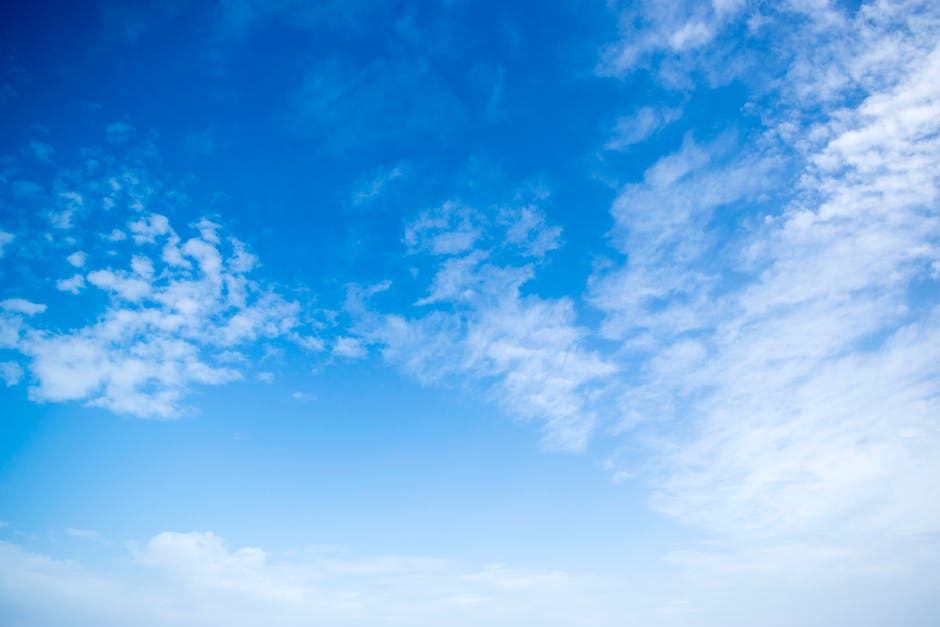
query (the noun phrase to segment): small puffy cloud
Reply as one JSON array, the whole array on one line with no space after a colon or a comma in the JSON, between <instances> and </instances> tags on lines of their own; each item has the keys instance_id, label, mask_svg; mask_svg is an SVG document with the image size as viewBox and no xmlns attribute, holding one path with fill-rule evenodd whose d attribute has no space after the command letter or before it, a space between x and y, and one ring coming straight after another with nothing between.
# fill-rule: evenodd
<instances>
[{"instance_id":1,"label":"small puffy cloud","mask_svg":"<svg viewBox=\"0 0 940 627\"><path fill-rule=\"evenodd\" d=\"M650 166L641 182L624 187L612 208L617 246L628 256L624 263L598 272L591 281L590 298L605 316L601 332L620 342L623 356L640 367L621 395L621 429L636 434L656 434L654 507L684 522L699 525L741 550L719 558L698 556L693 560L759 570L762 552L772 566L786 568L778 553L763 550L770 543L822 543L847 537L853 553L865 556L891 552L894 543L940 531L940 491L932 478L940 474L940 436L935 425L940 395L940 334L936 285L940 224L936 219L940 121L940 52L935 35L940 12L918 2L914 4L864 3L855 14L814 21L815 45L799 47L774 100L778 118L750 147L729 148L727 139L701 145L688 137L680 150ZM797 183L780 204L763 208L759 197L782 186L773 175L776 146L766 138L786 143ZM923 29L909 27L913 7L923 19ZM716 221L720 208L734 208ZM627 471L614 462L612 472Z\"/></svg>"},{"instance_id":2,"label":"small puffy cloud","mask_svg":"<svg viewBox=\"0 0 940 627\"><path fill-rule=\"evenodd\" d=\"M65 331L33 328L15 319L6 320L8 343L25 355L34 382L29 395L37 401L76 401L118 412L145 417L173 418L185 411L182 402L190 385L216 385L241 379L244 375L234 367L247 361L242 351L260 340L277 339L304 344L297 332L299 304L288 302L249 276L258 262L239 240L219 238L220 226L203 220L194 225L198 234L182 243L166 217L149 213L132 222L130 227L139 248L129 252L128 269L100 268L56 282L60 290L76 293L87 284L110 293L113 299L94 324ZM6 311L20 314L37 313L45 308L20 299L11 299L0 304ZM167 246L174 246L175 255L167 255Z\"/></svg>"},{"instance_id":3,"label":"small puffy cloud","mask_svg":"<svg viewBox=\"0 0 940 627\"><path fill-rule=\"evenodd\" d=\"M84 266L87 259L87 254L83 252L79 251L72 253L66 258L69 263L76 268L80 268Z\"/></svg>"},{"instance_id":4,"label":"small puffy cloud","mask_svg":"<svg viewBox=\"0 0 940 627\"><path fill-rule=\"evenodd\" d=\"M520 207L504 208L499 214L498 223L505 228L505 241L519 249L523 255L540 258L545 256L549 252L560 247L562 230L560 226L548 224L542 211L534 205L525 205Z\"/></svg>"},{"instance_id":5,"label":"small puffy cloud","mask_svg":"<svg viewBox=\"0 0 940 627\"><path fill-rule=\"evenodd\" d=\"M149 281L126 272L115 272L111 270L96 270L88 273L87 278L89 283L100 289L114 292L122 298L131 301L138 301L149 294L151 290L151 285Z\"/></svg>"},{"instance_id":6,"label":"small puffy cloud","mask_svg":"<svg viewBox=\"0 0 940 627\"><path fill-rule=\"evenodd\" d=\"M171 230L168 218L160 214L151 213L142 217L139 219L128 224L128 227L136 244L154 243L157 238L171 233ZM123 239L123 236L116 239Z\"/></svg>"},{"instance_id":7,"label":"small puffy cloud","mask_svg":"<svg viewBox=\"0 0 940 627\"><path fill-rule=\"evenodd\" d=\"M0 259L4 256L6 247L16 238L12 233L0 230Z\"/></svg>"},{"instance_id":8,"label":"small puffy cloud","mask_svg":"<svg viewBox=\"0 0 940 627\"><path fill-rule=\"evenodd\" d=\"M447 201L439 208L422 213L418 218L406 227L404 239L411 251L426 251L436 255L449 255L462 253L471 250L483 233L480 216L476 211L453 201Z\"/></svg>"},{"instance_id":9,"label":"small puffy cloud","mask_svg":"<svg viewBox=\"0 0 940 627\"><path fill-rule=\"evenodd\" d=\"M35 303L21 298L13 298L0 301L0 308L11 313L15 313L30 316L46 311L47 305Z\"/></svg>"},{"instance_id":10,"label":"small puffy cloud","mask_svg":"<svg viewBox=\"0 0 940 627\"><path fill-rule=\"evenodd\" d=\"M404 176L404 169L400 164L380 172L367 183L361 185L359 189L352 194L352 203L357 206L364 205L372 201L383 193L387 186L392 182Z\"/></svg>"},{"instance_id":11,"label":"small puffy cloud","mask_svg":"<svg viewBox=\"0 0 940 627\"><path fill-rule=\"evenodd\" d=\"M345 336L337 337L332 350L332 354L339 357L350 359L363 359L367 354L367 350L360 338Z\"/></svg>"},{"instance_id":12,"label":"small puffy cloud","mask_svg":"<svg viewBox=\"0 0 940 627\"><path fill-rule=\"evenodd\" d=\"M619 11L620 38L603 49L599 73L603 75L623 76L660 62L682 63L687 55L692 55L713 41L730 24L740 18L743 12L743 3L721 2L710 6L706 3L681 1L670 6L668 10L654 0L643 0L624 4L621 8L617 3L611 5Z\"/></svg>"},{"instance_id":13,"label":"small puffy cloud","mask_svg":"<svg viewBox=\"0 0 940 627\"><path fill-rule=\"evenodd\" d=\"M480 565L430 557L389 554L355 556L339 551L300 550L281 555L256 546L233 547L214 532L182 532L165 531L115 557L116 573L97 562L95 566L31 552L15 544L0 542L0 592L6 615L15 617L20 624L44 627L61 624L61 616L68 616L70 626L120 627L131 623L148 627L195 627L208 624L244 627L271 624L281 627L309 626L311 615L324 624L367 625L489 625L507 627L533 622L548 627L559 627L584 622L601 627L614 626L637 599L623 593L624 582L589 574L576 574L558 570L513 567L503 564Z\"/></svg>"},{"instance_id":14,"label":"small puffy cloud","mask_svg":"<svg viewBox=\"0 0 940 627\"><path fill-rule=\"evenodd\" d=\"M97 531L89 529L75 528L65 528L65 533L68 537L92 541L97 543L106 544L107 540L100 535Z\"/></svg>"},{"instance_id":15,"label":"small puffy cloud","mask_svg":"<svg viewBox=\"0 0 940 627\"><path fill-rule=\"evenodd\" d=\"M49 216L50 222L54 228L65 230L71 229L74 226L73 221L73 216L84 208L85 204L84 198L80 193L72 191L64 191L57 194L57 208L49 212Z\"/></svg>"},{"instance_id":16,"label":"small puffy cloud","mask_svg":"<svg viewBox=\"0 0 940 627\"><path fill-rule=\"evenodd\" d=\"M17 385L23 376L24 373L20 365L15 362L5 361L0 363L0 377L8 387Z\"/></svg>"},{"instance_id":17,"label":"small puffy cloud","mask_svg":"<svg viewBox=\"0 0 940 627\"><path fill-rule=\"evenodd\" d=\"M116 228L108 233L101 235L102 239L109 242L118 242L127 239L127 236L125 232Z\"/></svg>"},{"instance_id":18,"label":"small puffy cloud","mask_svg":"<svg viewBox=\"0 0 940 627\"><path fill-rule=\"evenodd\" d=\"M86 282L82 274L76 274L66 279L61 279L56 282L56 288L61 291L77 294L84 288Z\"/></svg>"}]
</instances>

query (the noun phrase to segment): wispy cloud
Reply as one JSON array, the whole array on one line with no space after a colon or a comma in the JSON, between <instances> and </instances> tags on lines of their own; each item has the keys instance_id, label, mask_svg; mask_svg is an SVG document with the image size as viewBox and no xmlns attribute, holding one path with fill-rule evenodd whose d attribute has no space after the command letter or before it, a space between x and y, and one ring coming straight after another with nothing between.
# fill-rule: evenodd
<instances>
[{"instance_id":1,"label":"wispy cloud","mask_svg":"<svg viewBox=\"0 0 940 627\"><path fill-rule=\"evenodd\" d=\"M69 219L83 237L93 228L104 236L90 239L88 251L74 252L74 239L36 236L22 242L33 250L73 247L62 265L70 274L54 281L57 289L75 299L78 309L94 307L91 324L72 319L52 324L39 317L48 307L17 296L1 301L3 345L18 352L31 376L30 397L38 401L76 401L135 416L166 418L178 416L186 410L183 399L192 385L215 385L241 379L247 360L240 360L236 369L231 354L256 353L264 343L279 341L310 347L312 334L301 318L301 304L285 299L257 276L258 259L242 242L227 234L219 225L202 218L179 232L168 216L147 210L150 200L159 193L170 207L185 200L156 180L141 162L121 163L107 152L91 149L96 158L80 178L81 167L58 174L53 187L62 188L67 175L73 196L83 200ZM30 253L28 271L53 276L62 269L33 267L56 255ZM38 286L19 281L14 272L7 288L25 293L36 292ZM130 239L114 235L130 232ZM7 383L22 378L10 375Z\"/></svg>"},{"instance_id":2,"label":"wispy cloud","mask_svg":"<svg viewBox=\"0 0 940 627\"><path fill-rule=\"evenodd\" d=\"M940 114L936 76L940 73L940 51L933 36L940 22L933 9L879 3L864 6L853 20L827 22L834 49L806 52L810 56L846 54L850 40L880 53L868 56L864 98L827 104L827 116L804 122L805 85L791 84L779 91L780 110L789 112L774 130L804 168L798 187L782 214L753 202L767 176L751 156L705 183L715 150L690 143L649 170L642 184L626 188L613 210L629 260L625 267L594 279L592 298L606 313L605 334L626 339L624 351L644 364L642 381L624 395L625 426L653 422L648 432L659 437L655 505L664 512L727 537L816 539L824 546L840 533L857 549L908 534L936 533L940 528L940 495L934 482L940 458L938 316L935 294L940 236L937 218ZM709 242L708 210L741 199L750 201L736 220L737 233L719 249ZM916 38L897 47L899 24L910 18Z\"/></svg>"},{"instance_id":3,"label":"wispy cloud","mask_svg":"<svg viewBox=\"0 0 940 627\"><path fill-rule=\"evenodd\" d=\"M649 106L645 106L640 108L631 115L619 118L613 131L612 136L605 146L606 150L624 150L636 144L642 143L650 138L657 132L679 118L682 112L680 108L660 108Z\"/></svg>"},{"instance_id":4,"label":"wispy cloud","mask_svg":"<svg viewBox=\"0 0 940 627\"><path fill-rule=\"evenodd\" d=\"M388 314L359 310L359 330L367 340L379 346L385 359L427 383L461 379L487 383L495 399L515 415L543 423L545 444L552 448L582 450L592 432L596 418L590 401L597 385L614 372L614 367L585 345L586 330L577 324L574 302L568 298L548 299L523 292L523 286L535 276L536 262L558 245L560 229L547 223L536 203L499 211L495 220L459 203L448 201L435 210L425 212L405 228L405 241L413 255L428 255L434 264L430 281L414 315ZM363 307L354 298L354 308Z\"/></svg>"},{"instance_id":5,"label":"wispy cloud","mask_svg":"<svg viewBox=\"0 0 940 627\"><path fill-rule=\"evenodd\" d=\"M134 576L121 576L27 551L16 545L0 541L0 594L7 617L40 627L56 625L64 614L72 625L104 627L125 624L133 616L136 625L216 625L310 625L311 615L328 624L425 625L446 625L515 625L532 619L543 625L610 624L611 609L624 606L624 595L609 579L550 570L515 568L500 564L470 565L441 559L392 555L359 557L311 551L296 552L292 557L276 556L258 547L229 548L223 539L210 532L160 532L121 560L121 568Z\"/></svg>"},{"instance_id":6,"label":"wispy cloud","mask_svg":"<svg viewBox=\"0 0 940 627\"><path fill-rule=\"evenodd\" d=\"M379 173L366 183L361 185L352 195L352 203L357 206L365 205L371 202L381 195L386 189L389 184L405 175L405 167L400 164L393 167L381 170Z\"/></svg>"}]
</instances>

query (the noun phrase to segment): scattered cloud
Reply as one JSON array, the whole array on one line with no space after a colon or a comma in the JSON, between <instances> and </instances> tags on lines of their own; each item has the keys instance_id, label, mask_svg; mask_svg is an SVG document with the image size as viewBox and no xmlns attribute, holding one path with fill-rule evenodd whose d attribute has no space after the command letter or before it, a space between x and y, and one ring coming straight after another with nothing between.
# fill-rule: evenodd
<instances>
[{"instance_id":1,"label":"scattered cloud","mask_svg":"<svg viewBox=\"0 0 940 627\"><path fill-rule=\"evenodd\" d=\"M14 386L18 384L23 376L23 371L21 367L17 362L5 361L0 363L0 377L8 387Z\"/></svg>"},{"instance_id":2,"label":"scattered cloud","mask_svg":"<svg viewBox=\"0 0 940 627\"><path fill-rule=\"evenodd\" d=\"M654 505L661 511L737 542L808 542L823 551L840 537L855 550L880 551L894 538L940 532L940 494L931 478L940 472L940 432L936 429L940 327L935 300L940 234L935 212L940 187L934 164L940 161L938 91L940 52L932 35L940 25L936 11L925 9L918 22L920 36L898 47L897 22L909 19L911 6L864 5L850 22L840 18L827 26L836 50L807 50L808 57L846 54L850 39L881 52L870 57L864 95L833 103L830 89L824 116L803 114L807 91L795 84L782 88L779 125L754 142L760 154L721 158L724 148L687 140L682 149L649 168L642 183L626 186L613 207L615 243L629 256L624 266L599 273L592 282L591 299L606 315L603 334L623 341L623 358L640 364L641 377L622 395L623 426L637 439L649 434L656 458L645 470L655 488ZM763 142L770 136L783 137L794 162L802 163L794 192L782 212L770 210L759 201L779 150ZM719 239L712 236L724 223L712 221L713 211L732 202L734 231Z\"/></svg>"},{"instance_id":3,"label":"scattered cloud","mask_svg":"<svg viewBox=\"0 0 940 627\"><path fill-rule=\"evenodd\" d=\"M352 196L352 203L356 206L361 206L370 203L384 192L389 184L405 175L404 166L399 164L391 168L384 169L380 172L366 184L362 185Z\"/></svg>"},{"instance_id":4,"label":"scattered cloud","mask_svg":"<svg viewBox=\"0 0 940 627\"><path fill-rule=\"evenodd\" d=\"M348 359L359 359L364 358L367 354L367 349L364 345L361 339L355 337L341 336L336 339L331 353L336 356Z\"/></svg>"},{"instance_id":5,"label":"scattered cloud","mask_svg":"<svg viewBox=\"0 0 940 627\"><path fill-rule=\"evenodd\" d=\"M85 285L85 280L83 275L79 274L75 274L70 277L65 279L56 280L56 288L61 291L77 294Z\"/></svg>"},{"instance_id":6,"label":"scattered cloud","mask_svg":"<svg viewBox=\"0 0 940 627\"><path fill-rule=\"evenodd\" d=\"M8 312L16 314L22 314L28 316L32 316L43 312L47 309L46 305L34 303L21 298L11 298L0 301L0 308Z\"/></svg>"},{"instance_id":7,"label":"scattered cloud","mask_svg":"<svg viewBox=\"0 0 940 627\"><path fill-rule=\"evenodd\" d=\"M0 330L3 346L19 352L30 375L29 396L36 401L75 401L141 417L172 418L189 411L183 400L192 386L222 384L244 378L251 361L243 356L262 351L267 343L278 342L310 347L317 338L301 318L301 304L286 299L257 277L258 258L219 225L201 217L185 231L177 231L169 216L146 209L153 198L159 196L168 210L185 203L185 197L154 177L130 146L125 149L135 156L123 164L109 152L94 148L84 151L95 159L81 167L52 173L59 198L72 204L67 216L68 228L96 229L100 236L87 243L91 252L75 251L75 239L42 235L43 224L36 222L29 245L37 250L71 248L71 253L47 256L66 260L71 274L54 282L56 288L77 300L70 306L86 314L86 323L73 319L60 322L57 315L29 320L48 308L23 298L10 298L0 302L3 313ZM38 287L21 280L15 267L8 284L21 286L26 294ZM244 359L234 362L227 357L237 351ZM7 382L23 378L10 375ZM40 267L31 272L49 273Z\"/></svg>"},{"instance_id":8,"label":"scattered cloud","mask_svg":"<svg viewBox=\"0 0 940 627\"><path fill-rule=\"evenodd\" d=\"M349 557L333 552L299 551L290 556L274 555L258 547L229 548L223 539L211 532L162 532L120 559L121 575L26 550L14 544L0 541L0 601L8 618L38 627L58 625L65 615L71 625L105 627L127 624L128 620L147 626L223 624L246 627L272 623L284 626L310 624L311 615L324 624L439 625L444 615L448 625L514 625L535 619L540 625L611 624L612 608L624 607L625 594L608 579L553 570L514 568L500 564L469 565L441 559L392 555Z\"/></svg>"},{"instance_id":9,"label":"scattered cloud","mask_svg":"<svg viewBox=\"0 0 940 627\"><path fill-rule=\"evenodd\" d=\"M441 207L424 212L406 227L404 240L411 252L426 251L436 255L447 255L461 253L471 250L482 235L481 215L471 208L452 201L447 201Z\"/></svg>"},{"instance_id":10,"label":"scattered cloud","mask_svg":"<svg viewBox=\"0 0 940 627\"><path fill-rule=\"evenodd\" d=\"M72 253L67 257L67 261L73 266L77 268L80 268L84 266L87 259L87 254L81 251Z\"/></svg>"},{"instance_id":11,"label":"scattered cloud","mask_svg":"<svg viewBox=\"0 0 940 627\"><path fill-rule=\"evenodd\" d=\"M5 231L0 230L0 259L4 256L6 247L11 243L12 243L15 238L13 234Z\"/></svg>"},{"instance_id":12,"label":"scattered cloud","mask_svg":"<svg viewBox=\"0 0 940 627\"><path fill-rule=\"evenodd\" d=\"M385 359L427 384L463 379L487 383L494 398L516 416L541 422L544 429L544 442L549 447L576 451L584 448L597 419L590 405L597 386L616 369L584 344L588 331L577 324L574 302L568 298L546 299L523 293L523 286L534 277L536 261L557 245L561 230L548 224L535 204L498 212L498 220L488 221L480 212L455 202L447 202L434 211L426 211L405 228L405 241L413 255L424 255L433 261L433 274L425 296L416 303L417 313L411 316L360 311L359 330L363 337L379 347ZM498 260L512 258L516 265Z\"/></svg>"},{"instance_id":13,"label":"scattered cloud","mask_svg":"<svg viewBox=\"0 0 940 627\"><path fill-rule=\"evenodd\" d=\"M608 150L620 151L650 139L654 134L679 118L683 111L679 108L660 108L649 106L645 106L640 108L630 116L618 118L612 137L604 147Z\"/></svg>"}]
</instances>

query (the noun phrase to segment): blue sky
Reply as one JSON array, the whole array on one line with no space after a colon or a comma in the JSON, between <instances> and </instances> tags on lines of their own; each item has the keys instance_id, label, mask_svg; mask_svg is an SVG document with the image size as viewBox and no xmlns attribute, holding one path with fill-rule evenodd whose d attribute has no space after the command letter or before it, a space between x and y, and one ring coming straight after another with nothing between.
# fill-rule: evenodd
<instances>
[{"instance_id":1,"label":"blue sky","mask_svg":"<svg viewBox=\"0 0 940 627\"><path fill-rule=\"evenodd\" d=\"M0 40L0 621L13 626L482 625L700 626L937 624L940 553L940 11L924 1L658 2L318 2L236 0L211 3L75 2L4 6Z\"/></svg>"}]
</instances>

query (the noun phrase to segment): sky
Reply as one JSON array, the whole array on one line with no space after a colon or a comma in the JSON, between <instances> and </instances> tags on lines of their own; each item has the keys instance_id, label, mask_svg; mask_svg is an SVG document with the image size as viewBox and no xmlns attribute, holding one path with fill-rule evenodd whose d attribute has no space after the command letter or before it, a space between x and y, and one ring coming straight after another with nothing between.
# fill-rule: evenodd
<instances>
[{"instance_id":1,"label":"sky","mask_svg":"<svg viewBox=\"0 0 940 627\"><path fill-rule=\"evenodd\" d=\"M11 627L237 627L526 626L643 627L936 626L940 617L940 5L926 0L501 2L456 0L138 2L132 1L4 3L0 33L0 624Z\"/></svg>"}]
</instances>

